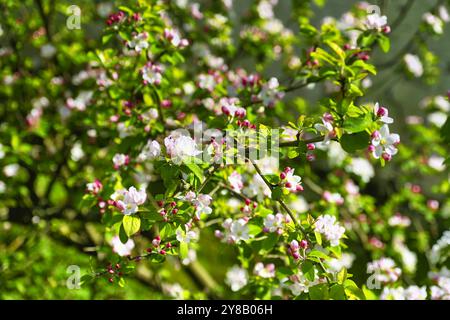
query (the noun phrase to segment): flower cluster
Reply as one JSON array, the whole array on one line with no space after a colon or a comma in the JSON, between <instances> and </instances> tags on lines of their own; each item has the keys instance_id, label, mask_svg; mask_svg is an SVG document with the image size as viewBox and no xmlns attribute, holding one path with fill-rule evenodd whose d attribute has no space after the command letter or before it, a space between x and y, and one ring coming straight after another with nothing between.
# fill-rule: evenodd
<instances>
[{"instance_id":1,"label":"flower cluster","mask_svg":"<svg viewBox=\"0 0 450 320\"><path fill-rule=\"evenodd\" d=\"M216 237L221 238L224 242L237 244L242 241L246 241L250 239L249 229L247 220L242 218L235 220L228 218L223 222L222 226L224 229L224 233L217 229L215 233Z\"/></svg>"},{"instance_id":2,"label":"flower cluster","mask_svg":"<svg viewBox=\"0 0 450 320\"><path fill-rule=\"evenodd\" d=\"M121 189L116 191L110 196L111 202L110 204L116 207L125 215L132 215L138 211L138 206L144 204L146 200L147 195L144 189L138 190L133 186L128 189Z\"/></svg>"},{"instance_id":3,"label":"flower cluster","mask_svg":"<svg viewBox=\"0 0 450 320\"><path fill-rule=\"evenodd\" d=\"M374 275L374 280L383 283L389 283L394 282L398 280L402 273L401 269L397 267L395 263L392 259L383 257L383 258L367 263L367 273Z\"/></svg>"},{"instance_id":4,"label":"flower cluster","mask_svg":"<svg viewBox=\"0 0 450 320\"><path fill-rule=\"evenodd\" d=\"M340 225L336 220L336 216L326 215L321 216L315 221L314 226L315 231L325 236L325 238L329 241L332 246L336 246L339 245L339 241L344 234L345 228Z\"/></svg>"}]
</instances>

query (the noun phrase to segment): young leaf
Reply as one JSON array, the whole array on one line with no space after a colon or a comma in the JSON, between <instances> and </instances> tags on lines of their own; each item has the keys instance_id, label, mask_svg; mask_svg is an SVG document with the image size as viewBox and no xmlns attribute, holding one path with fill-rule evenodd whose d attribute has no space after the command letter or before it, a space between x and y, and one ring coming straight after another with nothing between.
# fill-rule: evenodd
<instances>
[{"instance_id":1,"label":"young leaf","mask_svg":"<svg viewBox=\"0 0 450 320\"><path fill-rule=\"evenodd\" d=\"M136 233L140 230L141 221L139 217L132 215L125 215L123 218L123 223L122 221L123 228L127 236L129 237Z\"/></svg>"}]
</instances>

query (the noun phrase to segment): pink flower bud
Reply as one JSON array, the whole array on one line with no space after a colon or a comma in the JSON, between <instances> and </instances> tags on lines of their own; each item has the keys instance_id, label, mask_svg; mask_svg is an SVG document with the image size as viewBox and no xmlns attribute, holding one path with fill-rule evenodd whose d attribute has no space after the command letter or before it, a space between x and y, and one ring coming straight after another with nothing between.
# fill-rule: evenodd
<instances>
[{"instance_id":1,"label":"pink flower bud","mask_svg":"<svg viewBox=\"0 0 450 320\"><path fill-rule=\"evenodd\" d=\"M302 249L306 249L308 247L308 243L307 240L301 240L300 242L300 246Z\"/></svg>"},{"instance_id":2,"label":"pink flower bud","mask_svg":"<svg viewBox=\"0 0 450 320\"><path fill-rule=\"evenodd\" d=\"M380 117L386 116L388 113L387 109L383 107L380 107L377 112L377 116Z\"/></svg>"},{"instance_id":3,"label":"pink flower bud","mask_svg":"<svg viewBox=\"0 0 450 320\"><path fill-rule=\"evenodd\" d=\"M385 26L382 31L384 32L382 33L389 34L391 31L391 27L389 26Z\"/></svg>"},{"instance_id":4,"label":"pink flower bud","mask_svg":"<svg viewBox=\"0 0 450 320\"><path fill-rule=\"evenodd\" d=\"M369 153L370 151L371 153L375 151L375 149L376 149L374 145L369 145L368 149Z\"/></svg>"},{"instance_id":5,"label":"pink flower bud","mask_svg":"<svg viewBox=\"0 0 450 320\"><path fill-rule=\"evenodd\" d=\"M307 149L311 151L314 150L315 150L315 145L312 143L308 143L306 147L307 147Z\"/></svg>"},{"instance_id":6,"label":"pink flower bud","mask_svg":"<svg viewBox=\"0 0 450 320\"><path fill-rule=\"evenodd\" d=\"M326 112L323 116L323 120L329 122L333 122L334 120L334 118L331 113Z\"/></svg>"},{"instance_id":7,"label":"pink flower bud","mask_svg":"<svg viewBox=\"0 0 450 320\"><path fill-rule=\"evenodd\" d=\"M299 244L297 240L292 240L290 244L290 248L292 252L294 252L298 251L299 247Z\"/></svg>"},{"instance_id":8,"label":"pink flower bud","mask_svg":"<svg viewBox=\"0 0 450 320\"><path fill-rule=\"evenodd\" d=\"M307 154L306 157L307 161L311 161L310 162L315 160L315 155L311 154Z\"/></svg>"},{"instance_id":9,"label":"pink flower bud","mask_svg":"<svg viewBox=\"0 0 450 320\"><path fill-rule=\"evenodd\" d=\"M286 173L285 172L281 172L280 175L280 179L282 180L286 179Z\"/></svg>"},{"instance_id":10,"label":"pink flower bud","mask_svg":"<svg viewBox=\"0 0 450 320\"><path fill-rule=\"evenodd\" d=\"M383 152L382 157L385 161L391 161L392 159L392 155L388 154L389 153L384 153Z\"/></svg>"},{"instance_id":11,"label":"pink flower bud","mask_svg":"<svg viewBox=\"0 0 450 320\"><path fill-rule=\"evenodd\" d=\"M381 137L381 135L379 131L374 131L371 136L373 139L380 139Z\"/></svg>"}]
</instances>

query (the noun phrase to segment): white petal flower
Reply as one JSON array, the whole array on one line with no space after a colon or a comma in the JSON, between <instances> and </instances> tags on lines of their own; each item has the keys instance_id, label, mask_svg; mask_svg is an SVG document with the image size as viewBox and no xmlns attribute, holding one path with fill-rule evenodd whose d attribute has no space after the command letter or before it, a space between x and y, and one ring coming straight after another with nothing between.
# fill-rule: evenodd
<instances>
[{"instance_id":1,"label":"white petal flower","mask_svg":"<svg viewBox=\"0 0 450 320\"><path fill-rule=\"evenodd\" d=\"M226 279L225 281L231 288L231 290L235 292L238 291L247 285L248 281L248 274L246 270L237 266L234 266L230 269L229 269L226 275Z\"/></svg>"},{"instance_id":2,"label":"white petal flower","mask_svg":"<svg viewBox=\"0 0 450 320\"><path fill-rule=\"evenodd\" d=\"M129 240L124 244L121 242L119 236L114 236L111 241L111 245L113 246L113 251L119 255L122 256L128 256L130 255L132 250L135 246L135 242L131 239L127 239Z\"/></svg>"},{"instance_id":3,"label":"white petal flower","mask_svg":"<svg viewBox=\"0 0 450 320\"><path fill-rule=\"evenodd\" d=\"M418 78L422 76L424 72L424 68L422 63L417 55L407 54L404 56L404 60L406 64L407 68L414 76Z\"/></svg>"}]
</instances>

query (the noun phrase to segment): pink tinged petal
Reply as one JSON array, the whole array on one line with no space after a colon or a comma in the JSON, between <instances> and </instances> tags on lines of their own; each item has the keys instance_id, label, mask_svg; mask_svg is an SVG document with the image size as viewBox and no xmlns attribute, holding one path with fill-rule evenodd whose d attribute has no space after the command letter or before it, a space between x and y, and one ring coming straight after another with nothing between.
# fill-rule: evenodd
<instances>
[{"instance_id":1,"label":"pink tinged petal","mask_svg":"<svg viewBox=\"0 0 450 320\"><path fill-rule=\"evenodd\" d=\"M373 153L374 158L378 159L382 156L383 152L383 147L379 145L375 147L375 151Z\"/></svg>"}]
</instances>

